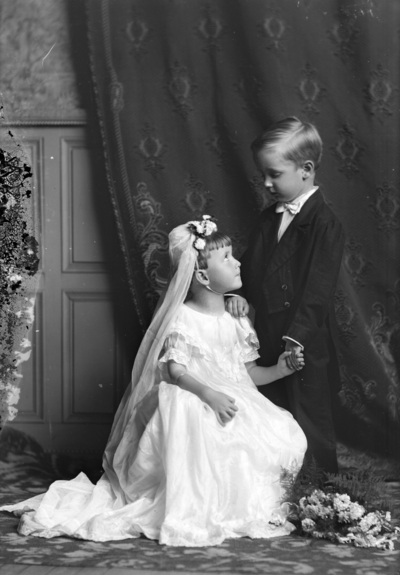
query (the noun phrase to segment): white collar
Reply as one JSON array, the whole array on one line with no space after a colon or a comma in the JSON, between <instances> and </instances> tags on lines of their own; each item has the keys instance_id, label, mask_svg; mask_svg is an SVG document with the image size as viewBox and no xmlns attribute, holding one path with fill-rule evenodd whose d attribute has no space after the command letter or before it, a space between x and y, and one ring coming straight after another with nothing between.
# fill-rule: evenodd
<instances>
[{"instance_id":1,"label":"white collar","mask_svg":"<svg viewBox=\"0 0 400 575\"><path fill-rule=\"evenodd\" d=\"M296 209L297 214L301 209L306 201L318 190L318 186L315 186L309 191L299 196L292 201L290 202L278 202L276 206L276 212L281 212L285 211L285 205L288 204L292 206L296 206L297 210Z\"/></svg>"}]
</instances>

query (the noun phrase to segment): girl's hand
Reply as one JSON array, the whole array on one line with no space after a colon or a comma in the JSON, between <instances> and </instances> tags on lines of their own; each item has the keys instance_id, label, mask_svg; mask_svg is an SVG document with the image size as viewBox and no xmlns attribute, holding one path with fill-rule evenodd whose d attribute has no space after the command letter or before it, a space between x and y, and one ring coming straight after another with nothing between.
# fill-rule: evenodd
<instances>
[{"instance_id":1,"label":"girl's hand","mask_svg":"<svg viewBox=\"0 0 400 575\"><path fill-rule=\"evenodd\" d=\"M221 392L219 392L209 388L206 389L204 393L203 401L208 404L215 413L217 419L219 423L224 427L227 423L232 420L239 408L235 404L235 399Z\"/></svg>"},{"instance_id":2,"label":"girl's hand","mask_svg":"<svg viewBox=\"0 0 400 575\"><path fill-rule=\"evenodd\" d=\"M246 299L240 296L233 296L226 300L225 305L226 310L234 317L237 318L247 316L249 312L249 305Z\"/></svg>"},{"instance_id":3,"label":"girl's hand","mask_svg":"<svg viewBox=\"0 0 400 575\"><path fill-rule=\"evenodd\" d=\"M291 340L286 340L285 351L290 351L290 354L286 358L286 363L289 369L294 370L301 370L304 364L303 348L295 342ZM298 361L299 357L302 361Z\"/></svg>"},{"instance_id":4,"label":"girl's hand","mask_svg":"<svg viewBox=\"0 0 400 575\"><path fill-rule=\"evenodd\" d=\"M304 357L302 351L297 351L296 356L296 361L295 363L297 367L294 367L294 363L290 362L292 351L285 351L280 355L277 363L277 367L278 377L282 378L292 374L295 370L300 370L305 366Z\"/></svg>"}]
</instances>

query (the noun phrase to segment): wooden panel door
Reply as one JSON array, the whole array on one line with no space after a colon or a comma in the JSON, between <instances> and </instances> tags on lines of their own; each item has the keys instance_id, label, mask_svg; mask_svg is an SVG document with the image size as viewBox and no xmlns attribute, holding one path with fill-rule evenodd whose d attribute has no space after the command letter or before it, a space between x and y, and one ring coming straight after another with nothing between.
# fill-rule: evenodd
<instances>
[{"instance_id":1,"label":"wooden panel door","mask_svg":"<svg viewBox=\"0 0 400 575\"><path fill-rule=\"evenodd\" d=\"M101 453L109 433L113 416L124 387L129 379L129 367L122 356L116 323L115 309L103 245L109 230L101 228L98 217L98 195L92 175L90 152L87 145L84 127L45 127L41 128L26 128L18 134L31 160L34 178L35 212L36 226L40 233L41 261L39 288L36 298L35 322L31 335L33 350L30 360L22 365L21 397L18 416L10 425L31 435L48 451L71 454Z\"/></svg>"}]
</instances>

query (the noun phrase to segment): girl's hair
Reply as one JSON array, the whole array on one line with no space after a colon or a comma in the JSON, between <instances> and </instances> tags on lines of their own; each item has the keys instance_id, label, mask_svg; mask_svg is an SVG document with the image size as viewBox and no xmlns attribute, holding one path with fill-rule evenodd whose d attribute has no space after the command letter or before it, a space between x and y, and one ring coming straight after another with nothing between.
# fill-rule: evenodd
<instances>
[{"instance_id":1,"label":"girl's hair","mask_svg":"<svg viewBox=\"0 0 400 575\"><path fill-rule=\"evenodd\" d=\"M207 260L209 259L211 251L223 247L227 247L232 245L230 237L217 231L216 231L211 234L207 236L204 236L204 238L206 245L203 249L199 251L198 258L197 256L198 269L208 269L208 264Z\"/></svg>"},{"instance_id":2,"label":"girl's hair","mask_svg":"<svg viewBox=\"0 0 400 575\"><path fill-rule=\"evenodd\" d=\"M300 168L306 160L312 160L314 164L314 168L317 169L321 161L323 144L320 136L315 126L312 124L300 121L297 117L288 117L273 124L252 142L251 147L254 154L279 146L284 160L293 162Z\"/></svg>"}]
</instances>

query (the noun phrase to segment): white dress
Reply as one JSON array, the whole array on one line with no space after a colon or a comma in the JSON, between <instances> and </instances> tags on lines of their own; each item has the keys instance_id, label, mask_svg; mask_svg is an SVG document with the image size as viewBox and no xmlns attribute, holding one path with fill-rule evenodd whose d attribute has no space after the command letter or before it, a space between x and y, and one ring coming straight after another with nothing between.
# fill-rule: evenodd
<instances>
[{"instance_id":1,"label":"white dress","mask_svg":"<svg viewBox=\"0 0 400 575\"><path fill-rule=\"evenodd\" d=\"M136 454L126 471L130 494L115 493L105 473L95 486L82 472L72 481L55 481L46 493L18 504L1 508L22 515L19 530L20 534L47 537L63 535L95 541L115 540L136 537L142 534L163 544L178 546L204 546L220 544L226 538L244 537L265 538L288 534L294 527L286 520L286 506L281 504L283 489L280 482L281 470L301 465L307 445L304 433L290 413L274 405L259 392L249 376L244 364L257 358L258 340L247 318L236 320L228 313L218 317L202 314L183 304L170 329L159 364L161 382L152 394L158 394L158 406L154 406ZM213 411L195 395L168 382L167 362L171 359L186 366L189 373L205 385L235 398L238 409L235 417L224 426L219 424Z\"/></svg>"}]
</instances>

